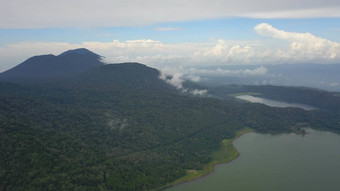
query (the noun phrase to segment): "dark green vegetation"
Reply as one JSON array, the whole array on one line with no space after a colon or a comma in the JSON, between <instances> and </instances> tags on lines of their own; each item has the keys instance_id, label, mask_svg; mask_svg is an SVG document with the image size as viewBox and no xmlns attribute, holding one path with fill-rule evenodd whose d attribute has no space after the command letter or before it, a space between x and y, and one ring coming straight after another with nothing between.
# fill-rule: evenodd
<instances>
[{"instance_id":1,"label":"dark green vegetation","mask_svg":"<svg viewBox=\"0 0 340 191\"><path fill-rule=\"evenodd\" d=\"M41 82L20 83L0 82L0 190L153 190L184 176L188 170L199 170L211 161L211 156L214 151L218 150L223 139L229 139L235 136L235 132L244 128L251 128L256 131L273 133L295 131L304 126L340 130L338 112L328 112L326 104L324 110L308 112L300 109L288 108L273 108L258 104L252 104L229 100L194 97L182 94L158 78L159 74L157 70L136 63L96 66L88 70L78 71L68 76L56 75L53 80Z\"/></svg>"},{"instance_id":2,"label":"dark green vegetation","mask_svg":"<svg viewBox=\"0 0 340 191\"><path fill-rule=\"evenodd\" d=\"M228 85L212 88L211 87L210 92L217 97L223 99L228 99L232 98L228 95L237 94L241 94L246 92L252 94L250 93L255 93L257 97L267 98L269 99L291 103L299 103L313 106L323 110L340 111L340 93L324 91L324 90L315 89L303 87L294 87L272 86L268 85L264 86L235 85Z\"/></svg>"},{"instance_id":3,"label":"dark green vegetation","mask_svg":"<svg viewBox=\"0 0 340 191\"><path fill-rule=\"evenodd\" d=\"M285 134L276 135L252 133L247 134L234 141L234 146L240 153L241 157L230 163L216 166L212 174L201 179L169 188L165 191L223 191L227 190L236 191L262 191L266 190L285 191L318 191L322 190L333 191L340 191L339 181L340 173L340 135L324 131L319 131L310 129L306 129L309 135L303 136L289 133Z\"/></svg>"}]
</instances>

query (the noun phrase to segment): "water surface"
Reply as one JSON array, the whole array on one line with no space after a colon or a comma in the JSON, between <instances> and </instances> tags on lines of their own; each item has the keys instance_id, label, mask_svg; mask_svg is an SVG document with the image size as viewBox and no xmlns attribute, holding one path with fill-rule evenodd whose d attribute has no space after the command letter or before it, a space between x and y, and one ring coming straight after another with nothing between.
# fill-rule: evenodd
<instances>
[{"instance_id":1,"label":"water surface","mask_svg":"<svg viewBox=\"0 0 340 191\"><path fill-rule=\"evenodd\" d=\"M318 191L322 190L333 191L340 191L340 135L328 132L317 131L308 129L308 134L304 136L295 134L267 135L253 133L245 134L233 142L240 155L238 158L230 163L217 165L213 173L203 178L188 183L184 183L174 187L167 189L167 191L229 191L242 191L246 190L259 191L273 190L278 191Z\"/></svg>"},{"instance_id":2,"label":"water surface","mask_svg":"<svg viewBox=\"0 0 340 191\"><path fill-rule=\"evenodd\" d=\"M254 103L260 103L273 107L295 107L300 108L306 110L313 110L318 109L312 106L296 103L289 103L280 101L272 100L264 98L257 97L249 95L239 95L241 96L236 96L236 98L248 101Z\"/></svg>"}]
</instances>

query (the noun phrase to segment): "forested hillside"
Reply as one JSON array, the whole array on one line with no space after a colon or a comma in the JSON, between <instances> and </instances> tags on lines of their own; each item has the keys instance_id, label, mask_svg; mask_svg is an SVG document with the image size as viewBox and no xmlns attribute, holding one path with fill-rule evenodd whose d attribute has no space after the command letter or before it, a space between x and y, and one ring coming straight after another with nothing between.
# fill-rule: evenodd
<instances>
[{"instance_id":1,"label":"forested hillside","mask_svg":"<svg viewBox=\"0 0 340 191\"><path fill-rule=\"evenodd\" d=\"M211 153L218 149L222 140L233 137L236 131L245 128L251 128L256 131L273 133L299 131L301 127L339 129L339 119L325 111L308 111L292 108L273 108L258 104L243 103L232 100L222 100L208 97L204 98L184 95L171 86L159 79L159 71L137 63L120 64L99 66L67 77L59 77L47 83L18 83L0 82L0 181L0 190L154 190L185 175L188 170L200 169L211 160Z\"/></svg>"}]
</instances>

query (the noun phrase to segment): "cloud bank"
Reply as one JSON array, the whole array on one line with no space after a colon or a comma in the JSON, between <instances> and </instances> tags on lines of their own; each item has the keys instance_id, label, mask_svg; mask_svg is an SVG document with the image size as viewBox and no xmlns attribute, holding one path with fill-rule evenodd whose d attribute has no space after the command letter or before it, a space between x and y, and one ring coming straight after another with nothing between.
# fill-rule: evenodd
<instances>
[{"instance_id":1,"label":"cloud bank","mask_svg":"<svg viewBox=\"0 0 340 191\"><path fill-rule=\"evenodd\" d=\"M197 74L200 75L219 76L261 76L266 75L268 70L267 68L263 66L260 66L254 69L240 69L234 70L222 69L219 67L216 69L198 69L194 67L186 68L181 68L180 71L182 71L189 75L187 78L188 79L192 81L199 81L196 76L193 75ZM164 69L165 71L169 71L169 69ZM171 69L170 72L171 74Z\"/></svg>"},{"instance_id":2,"label":"cloud bank","mask_svg":"<svg viewBox=\"0 0 340 191\"><path fill-rule=\"evenodd\" d=\"M334 60L339 58L340 50L340 44L335 42L329 41L329 40L317 37L309 33L302 33L288 32L274 28L274 27L266 23L262 23L255 26L254 29L258 34L269 37L286 41L290 43L288 50L284 51L280 50L276 52L276 57L282 59L289 59L296 58L300 60L306 60L304 61L315 60L321 60L319 61L328 60Z\"/></svg>"},{"instance_id":3,"label":"cloud bank","mask_svg":"<svg viewBox=\"0 0 340 191\"><path fill-rule=\"evenodd\" d=\"M237 65L241 64L254 65L276 64L287 63L340 63L340 43L321 38L309 33L303 33L289 32L278 29L266 23L262 23L254 26L254 31L260 35L266 37L265 39L253 41L229 41L226 39L220 39L216 41L187 43L166 43L149 39L143 39L123 41L115 40L108 42L85 42L77 44L49 42L25 42L8 44L0 47L0 56L2 64L0 70L3 71L12 67L30 57L34 55L49 54L58 54L66 50L82 47L87 48L101 55L106 57L106 61L110 63L129 62L140 62L159 69L170 67L175 68L208 65ZM266 73L266 67L264 66L255 70L243 71L228 71L220 70L215 72L221 74L225 74L260 75ZM269 43L274 41L278 43Z\"/></svg>"},{"instance_id":4,"label":"cloud bank","mask_svg":"<svg viewBox=\"0 0 340 191\"><path fill-rule=\"evenodd\" d=\"M137 26L154 24L158 23L175 22L221 18L237 17L260 18L305 18L340 17L340 1L328 0L308 0L287 0L283 1L261 0L212 0L208 1L204 0L170 0L166 1L152 0L147 0L143 1L137 0L114 0L110 1L106 0L60 0L56 1L38 0L11 0L7 1L3 0L0 3L0 28L40 28L63 27L105 27L128 26Z\"/></svg>"}]
</instances>

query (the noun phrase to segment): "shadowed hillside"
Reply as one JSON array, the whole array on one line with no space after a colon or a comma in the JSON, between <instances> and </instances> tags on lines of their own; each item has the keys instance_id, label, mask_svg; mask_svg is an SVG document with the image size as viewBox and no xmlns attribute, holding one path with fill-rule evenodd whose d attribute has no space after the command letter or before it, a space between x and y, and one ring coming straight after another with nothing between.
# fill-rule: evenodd
<instances>
[{"instance_id":1,"label":"shadowed hillside","mask_svg":"<svg viewBox=\"0 0 340 191\"><path fill-rule=\"evenodd\" d=\"M47 55L35 56L28 59L22 63L11 69L0 74L0 79L8 81L24 82L27 81L41 81L67 75L78 73L86 70L92 68L103 65L103 63L100 56L86 49L76 49L67 51L57 56L51 55L52 54Z\"/></svg>"}]
</instances>

